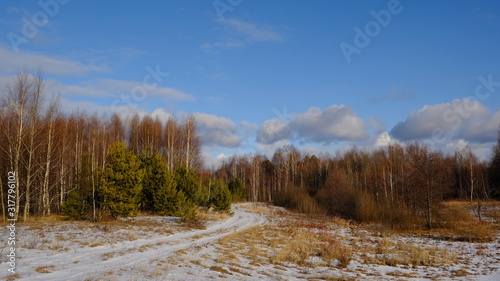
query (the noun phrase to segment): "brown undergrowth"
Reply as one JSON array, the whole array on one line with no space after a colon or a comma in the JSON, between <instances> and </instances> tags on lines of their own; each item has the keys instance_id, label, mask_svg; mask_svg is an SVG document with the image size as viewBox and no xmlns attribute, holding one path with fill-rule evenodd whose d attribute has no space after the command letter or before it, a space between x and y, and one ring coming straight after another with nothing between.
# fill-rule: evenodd
<instances>
[{"instance_id":1,"label":"brown undergrowth","mask_svg":"<svg viewBox=\"0 0 500 281\"><path fill-rule=\"evenodd\" d=\"M389 236L380 233L376 234L371 227L359 227L350 221L338 218L314 217L284 211L279 216L282 220L276 220L272 224L257 226L238 232L230 234L219 241L220 246L218 250L219 258L215 261L231 266L241 266L247 263L251 267L258 267L271 264L277 267L289 267L293 265L303 268L313 268L319 266L342 268L347 266L355 259L364 263L394 266L398 265L413 266L434 266L439 267L451 265L457 261L457 255L454 251L443 248L412 243L398 235Z\"/></svg>"}]
</instances>

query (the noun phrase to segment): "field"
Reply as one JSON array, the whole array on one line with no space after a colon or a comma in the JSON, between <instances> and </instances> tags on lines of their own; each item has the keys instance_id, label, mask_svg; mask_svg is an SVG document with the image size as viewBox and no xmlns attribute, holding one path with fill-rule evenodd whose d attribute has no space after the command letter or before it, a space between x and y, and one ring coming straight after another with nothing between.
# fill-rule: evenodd
<instances>
[{"instance_id":1,"label":"field","mask_svg":"<svg viewBox=\"0 0 500 281\"><path fill-rule=\"evenodd\" d=\"M500 280L500 247L497 235L491 242L473 243L451 239L445 235L431 235L427 233L401 233L388 231L377 225L361 225L337 218L309 217L269 205L245 203L233 205L232 215L223 215L204 213L200 215L200 223L194 224L180 223L173 218L163 217L139 217L110 222L39 221L19 223L17 231L18 244L16 274L8 273L6 269L0 272L1 280ZM2 238L8 236L7 230L4 226L1 231ZM9 253L5 246L0 253L4 257ZM493 208L489 208L489 214L496 214Z\"/></svg>"}]
</instances>

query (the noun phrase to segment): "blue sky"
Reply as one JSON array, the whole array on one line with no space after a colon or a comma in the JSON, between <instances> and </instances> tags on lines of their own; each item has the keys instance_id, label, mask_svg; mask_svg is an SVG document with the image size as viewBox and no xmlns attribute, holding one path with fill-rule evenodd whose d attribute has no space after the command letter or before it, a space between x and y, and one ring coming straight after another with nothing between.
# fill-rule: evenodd
<instances>
[{"instance_id":1,"label":"blue sky","mask_svg":"<svg viewBox=\"0 0 500 281\"><path fill-rule=\"evenodd\" d=\"M248 153L271 153L283 144L293 144L306 153L341 152L354 146L369 149L393 142L408 142L419 140L447 153L468 144L481 159L488 159L500 122L500 4L496 1L305 1L224 0L208 1L108 1L43 0L39 1L3 1L0 6L0 82L4 83L21 68L42 65L47 83L46 91L61 94L64 112L80 109L101 113L118 112L125 118L136 112L153 114L164 119L172 115L181 118L189 113L195 114L202 134L207 163L214 163L228 155Z\"/></svg>"}]
</instances>

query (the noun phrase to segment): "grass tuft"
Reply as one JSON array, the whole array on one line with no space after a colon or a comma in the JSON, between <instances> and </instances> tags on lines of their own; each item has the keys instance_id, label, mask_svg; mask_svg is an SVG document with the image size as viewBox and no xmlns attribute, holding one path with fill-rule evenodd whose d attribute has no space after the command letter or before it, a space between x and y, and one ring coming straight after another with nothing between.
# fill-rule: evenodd
<instances>
[{"instance_id":1,"label":"grass tuft","mask_svg":"<svg viewBox=\"0 0 500 281\"><path fill-rule=\"evenodd\" d=\"M54 265L49 265L51 266L42 266L35 269L36 272L41 273L49 273L54 272L52 271L56 268L55 267Z\"/></svg>"}]
</instances>

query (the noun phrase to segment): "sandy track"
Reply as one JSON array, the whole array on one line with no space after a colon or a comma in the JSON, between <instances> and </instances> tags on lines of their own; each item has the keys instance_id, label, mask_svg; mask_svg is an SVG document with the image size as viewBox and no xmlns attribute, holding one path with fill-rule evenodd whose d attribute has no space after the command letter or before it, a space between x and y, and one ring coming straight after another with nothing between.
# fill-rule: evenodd
<instances>
[{"instance_id":1,"label":"sandy track","mask_svg":"<svg viewBox=\"0 0 500 281\"><path fill-rule=\"evenodd\" d=\"M233 205L234 215L228 219L214 223L205 229L173 234L153 239L128 241L110 246L89 247L72 249L68 252L47 257L41 254L26 256L20 260L18 266L21 278L15 280L83 280L91 276L99 276L107 271L133 267L139 265L147 265L149 261L159 257L164 258L169 257L176 251L202 245L212 242L232 233L266 222L266 218L262 215L247 212L241 205ZM41 273L35 272L29 275L23 274L23 268L35 268L49 265L54 265L54 271L50 273ZM103 261L101 257L107 253L111 256L108 260ZM139 250L141 247L146 250ZM121 252L121 254L113 255Z\"/></svg>"}]
</instances>

